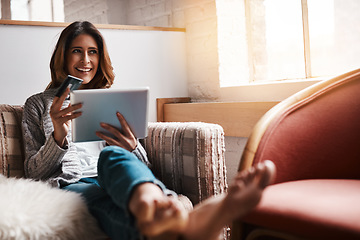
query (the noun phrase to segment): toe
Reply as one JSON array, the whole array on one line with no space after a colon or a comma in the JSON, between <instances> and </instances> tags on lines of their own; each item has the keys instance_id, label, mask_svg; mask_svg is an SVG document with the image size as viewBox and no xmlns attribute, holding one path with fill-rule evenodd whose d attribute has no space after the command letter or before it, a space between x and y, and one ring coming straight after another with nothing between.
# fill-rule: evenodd
<instances>
[{"instance_id":1,"label":"toe","mask_svg":"<svg viewBox=\"0 0 360 240\"><path fill-rule=\"evenodd\" d=\"M263 162L261 171L262 173L260 174L259 185L262 188L264 188L273 182L275 177L276 172L276 168L274 163L272 161L268 160L267 160Z\"/></svg>"}]
</instances>

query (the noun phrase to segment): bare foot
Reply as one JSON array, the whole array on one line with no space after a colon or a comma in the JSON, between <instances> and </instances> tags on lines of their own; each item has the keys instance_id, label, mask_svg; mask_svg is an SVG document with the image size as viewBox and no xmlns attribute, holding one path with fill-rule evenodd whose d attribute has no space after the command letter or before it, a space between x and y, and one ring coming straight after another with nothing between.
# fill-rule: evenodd
<instances>
[{"instance_id":1,"label":"bare foot","mask_svg":"<svg viewBox=\"0 0 360 240\"><path fill-rule=\"evenodd\" d=\"M197 205L188 215L188 211L182 206L178 200L172 197L165 196L159 187L151 183L145 183L138 186L135 190L130 200L129 207L137 220L139 228L143 235L150 236L152 240L176 239L180 236L187 240L217 240L223 227L238 218L242 217L254 208L260 201L264 188L270 184L273 180L275 175L275 165L270 161L265 161L248 170L242 172L237 175L229 187L228 193L210 198Z\"/></svg>"},{"instance_id":2,"label":"bare foot","mask_svg":"<svg viewBox=\"0 0 360 240\"><path fill-rule=\"evenodd\" d=\"M255 207L259 202L261 198L264 188L270 184L274 180L275 172L275 165L270 161L266 161L260 163L254 167L251 168L247 171L240 172L235 178L229 188L227 196L223 199L224 205L224 211L228 214L227 218L231 221L235 219L243 216Z\"/></svg>"},{"instance_id":3,"label":"bare foot","mask_svg":"<svg viewBox=\"0 0 360 240\"><path fill-rule=\"evenodd\" d=\"M195 207L189 216L189 223L183 235L186 240L213 240L217 239L223 227L238 218L242 217L254 208L260 201L264 188L270 184L273 180L275 175L275 165L270 161L265 161L245 171L239 173L232 182L229 187L228 193L220 196L216 196L206 200Z\"/></svg>"},{"instance_id":4,"label":"bare foot","mask_svg":"<svg viewBox=\"0 0 360 240\"><path fill-rule=\"evenodd\" d=\"M188 213L176 198L164 195L164 194L158 186L152 183L144 183L137 186L130 200L129 205L130 210L136 218L138 227L141 233L146 236L159 236L169 232L174 233L183 232L187 225L188 217Z\"/></svg>"}]
</instances>

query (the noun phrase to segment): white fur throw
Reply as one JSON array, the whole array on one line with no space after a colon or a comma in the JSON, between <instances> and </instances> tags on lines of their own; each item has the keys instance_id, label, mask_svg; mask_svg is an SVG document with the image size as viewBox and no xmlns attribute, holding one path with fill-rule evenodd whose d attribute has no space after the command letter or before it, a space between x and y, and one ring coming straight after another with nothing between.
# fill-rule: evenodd
<instances>
[{"instance_id":1,"label":"white fur throw","mask_svg":"<svg viewBox=\"0 0 360 240\"><path fill-rule=\"evenodd\" d=\"M90 214L81 196L75 193L53 188L45 183L24 179L6 178L0 174L0 239L17 240L60 239L77 239L105 239L106 237L99 228L96 221Z\"/></svg>"}]
</instances>

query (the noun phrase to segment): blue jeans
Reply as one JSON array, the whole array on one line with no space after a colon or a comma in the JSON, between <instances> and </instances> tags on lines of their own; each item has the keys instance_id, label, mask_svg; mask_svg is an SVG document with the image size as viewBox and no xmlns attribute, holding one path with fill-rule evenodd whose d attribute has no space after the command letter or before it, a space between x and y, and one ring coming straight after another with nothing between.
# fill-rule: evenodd
<instances>
[{"instance_id":1,"label":"blue jeans","mask_svg":"<svg viewBox=\"0 0 360 240\"><path fill-rule=\"evenodd\" d=\"M157 184L162 190L166 192L165 186L158 180L154 176L150 169L133 154L119 147L111 146L105 148L101 153L98 162L98 178L82 178L79 182L62 187L63 189L79 193L84 197L90 212L95 217L106 234L114 240L118 239L125 240L133 240L140 239L140 235L136 227L135 220L128 208L128 203L132 192L137 185L142 183L149 182Z\"/></svg>"}]
</instances>

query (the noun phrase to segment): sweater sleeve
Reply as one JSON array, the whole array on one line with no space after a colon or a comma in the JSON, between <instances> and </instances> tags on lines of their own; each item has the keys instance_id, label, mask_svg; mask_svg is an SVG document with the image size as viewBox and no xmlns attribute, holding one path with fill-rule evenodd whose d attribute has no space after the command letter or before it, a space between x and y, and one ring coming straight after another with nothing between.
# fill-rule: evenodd
<instances>
[{"instance_id":1,"label":"sweater sleeve","mask_svg":"<svg viewBox=\"0 0 360 240\"><path fill-rule=\"evenodd\" d=\"M27 100L24 106L24 110L22 124L24 138L25 152L25 160L24 164L25 176L31 178L45 180L56 174L57 172L61 170L61 165L62 159L67 150L59 147L53 138L52 129L45 128L43 120L46 112L46 105L39 96L33 96Z\"/></svg>"},{"instance_id":2,"label":"sweater sleeve","mask_svg":"<svg viewBox=\"0 0 360 240\"><path fill-rule=\"evenodd\" d=\"M150 163L147 157L147 155L146 151L143 147L139 141L138 140L136 148L131 152L135 155L135 156L149 167L150 167L151 164Z\"/></svg>"}]
</instances>

